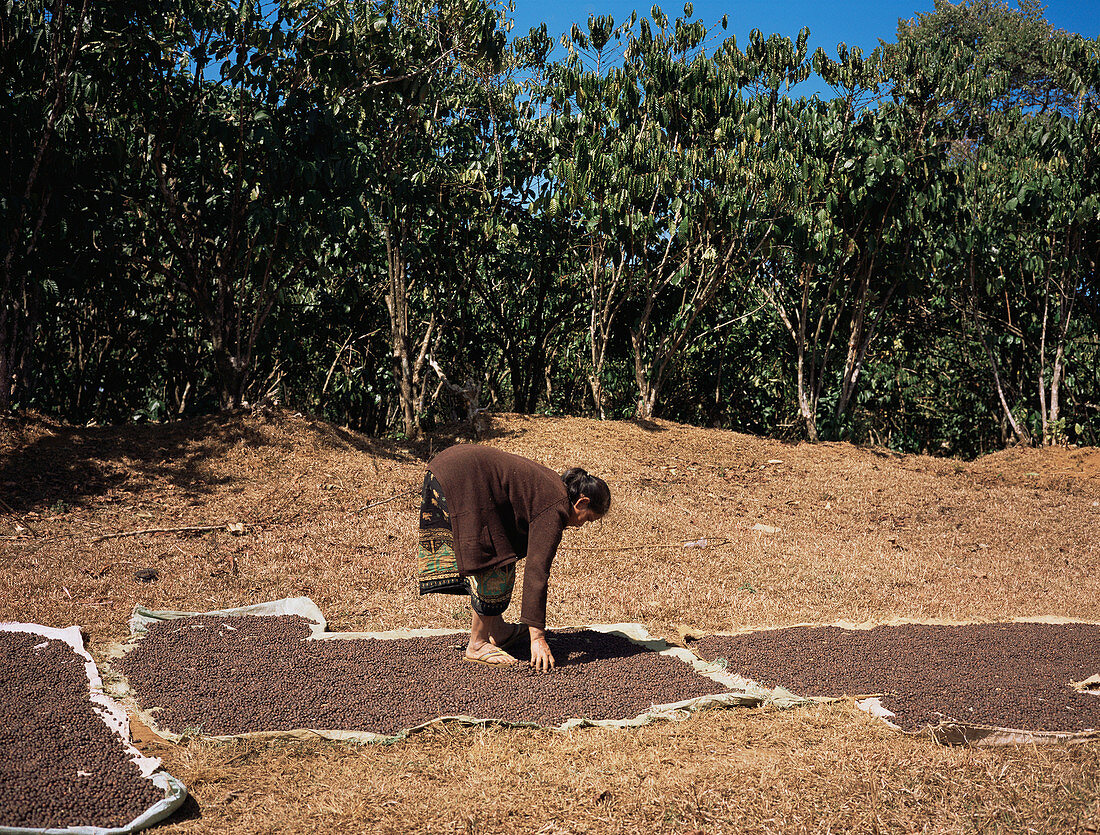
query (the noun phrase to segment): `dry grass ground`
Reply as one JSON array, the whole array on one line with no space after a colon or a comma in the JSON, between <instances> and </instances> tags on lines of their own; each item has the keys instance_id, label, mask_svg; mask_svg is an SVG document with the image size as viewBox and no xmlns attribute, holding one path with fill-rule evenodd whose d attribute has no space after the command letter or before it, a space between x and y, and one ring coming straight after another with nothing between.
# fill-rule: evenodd
<instances>
[{"instance_id":1,"label":"dry grass ground","mask_svg":"<svg viewBox=\"0 0 1100 835\"><path fill-rule=\"evenodd\" d=\"M606 477L614 493L613 511L603 522L567 534L552 577L549 624L638 621L655 634L893 618L992 620L1048 614L1100 622L1100 450L1013 450L968 463L835 444L795 445L672 424L497 416L485 441L560 469L577 464ZM585 729L569 733L439 727L387 748L316 743L144 744L191 789L194 800L163 832L504 832L1094 832L1100 830L1100 745L947 750L891 731L845 703L784 712L743 710L709 711L682 722L624 731ZM125 637L133 605L201 611L299 595L313 597L335 631L465 625L469 610L454 598L414 594L415 490L431 453L460 438L443 433L414 446L374 441L304 416L213 418L165 427L71 428L36 419L0 428L0 619L85 627L93 656ZM222 530L103 536L142 529L218 526L243 522L241 536ZM678 546L702 538L723 544L703 549ZM158 580L141 583L134 572L157 568Z\"/></svg>"}]
</instances>

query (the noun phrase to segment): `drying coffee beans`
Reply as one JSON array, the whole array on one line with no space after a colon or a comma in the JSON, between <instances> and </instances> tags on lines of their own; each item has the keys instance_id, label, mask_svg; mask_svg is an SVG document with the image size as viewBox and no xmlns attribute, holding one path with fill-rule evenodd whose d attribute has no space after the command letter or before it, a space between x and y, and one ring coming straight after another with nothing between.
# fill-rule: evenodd
<instances>
[{"instance_id":1,"label":"drying coffee beans","mask_svg":"<svg viewBox=\"0 0 1100 835\"><path fill-rule=\"evenodd\" d=\"M681 661L649 651L624 638L589 630L554 632L549 639L558 667L542 674L525 662L499 670L464 661L466 636L460 634L390 640L366 639L308 640L308 622L297 616L223 618L202 616L154 624L132 650L116 664L127 679L140 706L153 711L159 725L175 733L200 732L212 735L291 729L355 730L390 735L440 717L458 716L555 726L569 718L620 719L636 717L654 706L727 690Z\"/></svg>"},{"instance_id":2,"label":"drying coffee beans","mask_svg":"<svg viewBox=\"0 0 1100 835\"><path fill-rule=\"evenodd\" d=\"M897 715L892 721L907 729L953 721L1033 731L1080 731L1100 728L1100 696L1079 692L1068 686L1100 672L1100 626L1078 624L1002 623L949 626L909 624L853 630L831 627L800 627L763 631L736 636L708 636L692 646L705 659L727 658L730 671L768 686L778 685L803 696L828 696L886 694L881 703Z\"/></svg>"},{"instance_id":3,"label":"drying coffee beans","mask_svg":"<svg viewBox=\"0 0 1100 835\"><path fill-rule=\"evenodd\" d=\"M59 828L79 826L122 827L165 796L163 791L142 777L120 741L94 711L83 659L63 642L24 632L0 632L0 827Z\"/></svg>"}]
</instances>

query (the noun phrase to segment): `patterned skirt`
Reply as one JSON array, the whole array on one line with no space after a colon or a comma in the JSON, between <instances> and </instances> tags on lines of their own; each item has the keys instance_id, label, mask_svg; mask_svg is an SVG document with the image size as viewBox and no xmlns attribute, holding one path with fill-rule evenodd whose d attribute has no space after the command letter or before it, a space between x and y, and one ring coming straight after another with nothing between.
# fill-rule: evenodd
<instances>
[{"instance_id":1,"label":"patterned skirt","mask_svg":"<svg viewBox=\"0 0 1100 835\"><path fill-rule=\"evenodd\" d=\"M418 558L419 576L419 591L421 595L433 593L470 595L472 609L480 615L493 616L502 614L511 602L516 572L514 563L463 577L458 569L450 518L445 495L441 486L430 470L424 480L420 513Z\"/></svg>"}]
</instances>

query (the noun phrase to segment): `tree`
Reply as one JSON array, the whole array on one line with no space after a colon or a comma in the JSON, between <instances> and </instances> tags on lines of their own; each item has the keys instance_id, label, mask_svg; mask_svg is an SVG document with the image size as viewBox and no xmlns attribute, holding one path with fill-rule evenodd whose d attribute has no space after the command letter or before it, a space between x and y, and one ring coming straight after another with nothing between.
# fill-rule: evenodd
<instances>
[{"instance_id":1,"label":"tree","mask_svg":"<svg viewBox=\"0 0 1100 835\"><path fill-rule=\"evenodd\" d=\"M546 97L547 56L552 45L543 26L513 41L506 53L501 73L483 75L478 92L484 97L479 112L490 116L491 130L481 131L485 191L474 217L482 235L474 245L479 258L467 277L473 291L470 314L481 322L481 339L497 348L507 369L513 410L532 414L548 388L550 358L578 319L583 305L572 284L563 277L570 275L577 228L559 211L551 213L548 208L553 185L546 176L553 156L554 134L542 112Z\"/></svg>"},{"instance_id":2,"label":"tree","mask_svg":"<svg viewBox=\"0 0 1100 835\"><path fill-rule=\"evenodd\" d=\"M35 263L44 237L54 224L64 225L64 192L75 161L65 153L66 139L85 128L88 108L86 83L81 77L96 61L96 50L85 42L98 34L103 13L92 14L88 0L78 3L43 0L36 2L6 3L0 22L0 133L4 150L0 165L0 412L7 412L22 393L30 373L31 353L40 323L39 307L44 284L52 279Z\"/></svg>"},{"instance_id":3,"label":"tree","mask_svg":"<svg viewBox=\"0 0 1100 835\"><path fill-rule=\"evenodd\" d=\"M384 297L389 318L392 367L404 432L409 438L418 434L428 386L428 360L447 299L458 287L445 287L445 276L419 272L410 257L421 251L427 256L421 265L432 263L427 229L443 220L448 203L478 189L485 172L471 156L463 122L468 113L468 85L477 83L469 67L497 66L505 43L497 10L481 0L409 0L402 3L351 1L317 4L313 13L319 82L356 139L354 164L361 188L349 255L366 258L378 239L385 251ZM419 280L418 290L429 295L425 321L417 321L413 292Z\"/></svg>"},{"instance_id":4,"label":"tree","mask_svg":"<svg viewBox=\"0 0 1100 835\"><path fill-rule=\"evenodd\" d=\"M746 283L758 254L769 244L777 222L767 201L767 172L775 146L756 141L758 127L774 104L773 97L746 99L744 90L766 79L772 93L806 79L810 69L805 59L808 30L803 29L795 43L775 35L766 40L754 29L747 52L739 52L732 37L710 56L702 51L708 31L699 23L680 20L671 28L665 18L658 18L661 29L652 37L644 21L640 37L631 40L629 51L642 92L642 113L658 128L662 140L648 153L660 173L661 196L651 204L660 220L638 249L633 288L642 305L630 334L638 396L636 416L651 419L669 371L695 333L701 315L713 304L722 286L740 276Z\"/></svg>"},{"instance_id":5,"label":"tree","mask_svg":"<svg viewBox=\"0 0 1100 835\"><path fill-rule=\"evenodd\" d=\"M1005 432L1017 442L1030 443L1035 436L1048 444L1065 437L1061 397L1069 351L1074 340L1073 316L1092 273L1095 247L1095 145L1091 145L1088 109L1096 94L1086 80L1097 57L1079 46L1080 39L1054 29L1044 18L1040 5L1025 0L1016 11L1003 2L973 0L957 5L937 1L936 11L899 26L899 44L887 47L889 53L935 42L947 45L956 56L961 72L981 81L939 97L940 120L956 122L954 165L965 195L962 211L950 226L959 247L959 262L965 264L963 303L968 327L986 359ZM916 75L926 74L918 64Z\"/></svg>"},{"instance_id":6,"label":"tree","mask_svg":"<svg viewBox=\"0 0 1100 835\"><path fill-rule=\"evenodd\" d=\"M1038 113L1073 111L1077 105L1077 92L1061 82L1061 75L1050 61L1050 45L1069 38L1069 34L1054 28L1045 18L1041 0L1019 0L1016 10L1005 0L963 0L954 4L948 0L934 0L934 12L919 13L912 19L899 22L896 45L882 42L888 52L903 48L937 51L946 47L966 58L971 67L979 67L998 89L990 100L974 98L967 90L945 98L942 105L958 121L968 123L979 121L991 110L1003 111L1017 109Z\"/></svg>"},{"instance_id":7,"label":"tree","mask_svg":"<svg viewBox=\"0 0 1100 835\"><path fill-rule=\"evenodd\" d=\"M139 187L132 196L134 209L151 227L142 237L140 256L147 272L164 277L186 294L198 312L220 386L221 406L232 409L242 404L252 368L256 343L282 291L316 266L330 227L327 221L337 215L341 172L334 163L336 135L324 112L309 98L310 75L296 40L304 35L305 10L228 1L192 7L168 25L173 49L156 48L142 57L148 71L145 94L134 98L125 118L133 140L129 153L139 172Z\"/></svg>"},{"instance_id":8,"label":"tree","mask_svg":"<svg viewBox=\"0 0 1100 835\"><path fill-rule=\"evenodd\" d=\"M773 141L783 150L776 170L774 194L783 202L773 211L784 218L776 243L761 262L760 286L791 338L795 349L798 410L810 441L820 439L819 408L828 381L838 379L829 422L836 428L851 406L866 359L900 291L914 274L932 267L938 246L926 232L945 207L946 195L940 174L951 137L935 117L937 91L962 82L950 51L896 54L887 66L878 50L865 60L860 52L841 46L835 63L820 51L814 58L819 74L845 92L831 101L798 100L782 111ZM873 109L861 107L866 98L877 96L888 82L891 98ZM919 59L932 69L916 79L905 71L908 64Z\"/></svg>"},{"instance_id":9,"label":"tree","mask_svg":"<svg viewBox=\"0 0 1100 835\"><path fill-rule=\"evenodd\" d=\"M585 231L585 276L589 297L590 388L598 414L604 415L604 368L617 317L626 309L632 314L629 331L638 418L652 418L663 384L699 320L732 272L748 273L747 265L768 238L772 221L759 215L766 183L761 156L774 150L748 138L762 117L758 109L742 100L742 90L765 77L777 86L806 78L804 31L797 46L776 36L766 41L754 30L747 53L740 52L731 38L708 56L708 29L692 17L689 3L684 17L673 22L657 8L633 32L634 19L617 28L610 18L590 18L588 34L573 29L571 57L556 80L560 153L555 171L560 187L556 202L579 217ZM623 66L600 71L608 45L626 35ZM596 69L585 69L578 54L588 47L594 52Z\"/></svg>"},{"instance_id":10,"label":"tree","mask_svg":"<svg viewBox=\"0 0 1100 835\"><path fill-rule=\"evenodd\" d=\"M1047 445L1067 439L1062 390L1071 364L1076 360L1075 344L1087 335L1076 324L1079 300L1086 297L1097 265L1100 196L1095 172L1098 166L1095 116L1076 119L1061 115L1027 116L1014 111L995 123L1013 122L998 138L982 146L965 172L969 212L962 233L971 253L968 262L968 311L973 330L986 355L1005 422L1017 442L1030 443L1034 438Z\"/></svg>"},{"instance_id":11,"label":"tree","mask_svg":"<svg viewBox=\"0 0 1100 835\"><path fill-rule=\"evenodd\" d=\"M562 38L569 51L567 61L552 68L549 89L554 156L549 167L554 189L545 199L548 214L573 219L580 225L581 274L588 298L588 344L590 363L587 376L595 411L601 419L605 417L604 369L613 328L625 299L626 268L630 256L616 237L621 226L646 220L646 215L627 210L627 206L613 202L613 177L633 174L620 153L612 155L611 148L618 140L616 119L638 103L636 87L630 84L621 67L605 66L613 59L624 33L634 24L635 17L616 27L613 17L589 17L587 33L574 24L568 39ZM590 67L583 65L587 55Z\"/></svg>"}]
</instances>

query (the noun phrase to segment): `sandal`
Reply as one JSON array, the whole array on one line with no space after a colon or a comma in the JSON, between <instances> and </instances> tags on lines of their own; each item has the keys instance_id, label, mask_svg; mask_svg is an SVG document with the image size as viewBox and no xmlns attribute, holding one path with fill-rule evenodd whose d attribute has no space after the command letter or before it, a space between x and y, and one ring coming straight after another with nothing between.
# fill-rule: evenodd
<instances>
[{"instance_id":1,"label":"sandal","mask_svg":"<svg viewBox=\"0 0 1100 835\"><path fill-rule=\"evenodd\" d=\"M496 647L478 657L464 656L465 660L469 662L495 668L502 668L511 666L518 663L518 659L512 656L499 647Z\"/></svg>"},{"instance_id":2,"label":"sandal","mask_svg":"<svg viewBox=\"0 0 1100 835\"><path fill-rule=\"evenodd\" d=\"M507 650L529 634L529 629L527 625L522 623L517 623L513 625L513 631L511 635L501 643L494 645L503 650Z\"/></svg>"}]
</instances>

